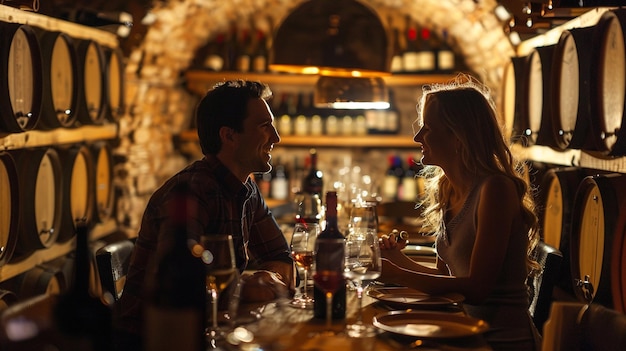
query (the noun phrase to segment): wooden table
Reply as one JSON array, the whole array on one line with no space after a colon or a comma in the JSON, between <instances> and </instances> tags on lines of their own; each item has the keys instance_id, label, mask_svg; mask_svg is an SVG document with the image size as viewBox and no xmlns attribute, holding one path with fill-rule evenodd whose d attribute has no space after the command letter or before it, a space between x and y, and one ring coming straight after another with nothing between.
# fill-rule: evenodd
<instances>
[{"instance_id":1,"label":"wooden table","mask_svg":"<svg viewBox=\"0 0 626 351\"><path fill-rule=\"evenodd\" d=\"M325 321L313 318L313 311L294 308L280 303L272 303L261 307L256 311L260 312L262 317L255 322L243 325L241 331L244 337L254 335L254 340L248 343L243 342L238 345L227 344L224 348L228 350L266 350L277 351L281 350L298 351L381 351L414 350L488 351L492 350L486 343L481 335L443 340L422 340L423 345L418 347L420 341L415 338L393 335L387 332L380 332L375 336L367 338L348 338L343 331L347 324L356 321L357 303L356 292L348 291L348 299L347 318L342 321L335 321L331 327L338 335L328 335L323 333L326 329ZM369 296L363 296L363 321L370 324L373 317L379 314L389 312L389 308ZM449 313L463 313L460 308L453 308L445 312ZM252 333L247 335L246 330Z\"/></svg>"}]
</instances>

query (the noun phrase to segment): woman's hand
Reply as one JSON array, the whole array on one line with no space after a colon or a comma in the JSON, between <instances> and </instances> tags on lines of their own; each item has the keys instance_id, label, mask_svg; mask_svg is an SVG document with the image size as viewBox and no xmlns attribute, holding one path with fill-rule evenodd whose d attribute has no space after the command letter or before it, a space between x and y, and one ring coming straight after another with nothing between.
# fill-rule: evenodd
<instances>
[{"instance_id":1,"label":"woman's hand","mask_svg":"<svg viewBox=\"0 0 626 351\"><path fill-rule=\"evenodd\" d=\"M379 245L382 250L401 250L405 248L409 242L408 239L408 233L405 231L399 231L395 228L390 234L386 235L382 235L379 239Z\"/></svg>"}]
</instances>

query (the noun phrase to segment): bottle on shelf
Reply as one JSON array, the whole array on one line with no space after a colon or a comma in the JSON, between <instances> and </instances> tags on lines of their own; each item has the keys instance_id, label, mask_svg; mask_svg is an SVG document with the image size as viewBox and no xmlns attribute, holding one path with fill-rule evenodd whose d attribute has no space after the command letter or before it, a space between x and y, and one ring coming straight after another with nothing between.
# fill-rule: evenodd
<instances>
[{"instance_id":1,"label":"bottle on shelf","mask_svg":"<svg viewBox=\"0 0 626 351\"><path fill-rule=\"evenodd\" d=\"M201 68L216 72L222 71L224 67L225 61L225 37L224 33L219 33L214 40L209 42L206 47L202 49L202 52L198 56L204 58L201 64Z\"/></svg>"},{"instance_id":2,"label":"bottle on shelf","mask_svg":"<svg viewBox=\"0 0 626 351\"><path fill-rule=\"evenodd\" d=\"M280 100L274 114L275 116L275 124L280 135L285 136L292 135L293 131L291 115L293 108L290 106L291 102L291 98L292 94L283 92L280 96Z\"/></svg>"},{"instance_id":3,"label":"bottle on shelf","mask_svg":"<svg viewBox=\"0 0 626 351\"><path fill-rule=\"evenodd\" d=\"M424 167L416 162L413 156L409 156L407 160L407 164L401 181L398 193L398 199L404 201L411 201L416 202L423 193L424 184L424 180L419 174L420 170Z\"/></svg>"},{"instance_id":4,"label":"bottle on shelf","mask_svg":"<svg viewBox=\"0 0 626 351\"><path fill-rule=\"evenodd\" d=\"M441 36L441 43L439 49L437 53L437 71L440 73L450 73L454 71L456 67L456 61L455 53L451 47L449 43L448 30L444 29Z\"/></svg>"},{"instance_id":5,"label":"bottle on shelf","mask_svg":"<svg viewBox=\"0 0 626 351\"><path fill-rule=\"evenodd\" d=\"M417 28L411 19L407 16L407 24L405 37L406 45L404 50L402 54L402 59L403 73L414 73L419 71L420 67L420 62L419 53L418 32Z\"/></svg>"},{"instance_id":6,"label":"bottle on shelf","mask_svg":"<svg viewBox=\"0 0 626 351\"><path fill-rule=\"evenodd\" d=\"M423 27L420 31L420 37L418 49L418 59L419 63L418 72L421 73L434 73L436 66L436 58L435 49L433 46L433 38L431 32L428 28Z\"/></svg>"},{"instance_id":7,"label":"bottle on shelf","mask_svg":"<svg viewBox=\"0 0 626 351\"><path fill-rule=\"evenodd\" d=\"M84 221L79 221L76 225L76 246L74 260L74 273L73 282L69 291L60 296L54 308L54 314L55 324L63 334L71 335L73 339L86 343L88 349L95 351L108 351L112 349L112 310L102 302L100 298L94 297L90 292L90 269L92 260L89 245L89 225Z\"/></svg>"},{"instance_id":8,"label":"bottle on shelf","mask_svg":"<svg viewBox=\"0 0 626 351\"><path fill-rule=\"evenodd\" d=\"M318 236L318 240L322 239L336 239L345 240L344 235L340 232L338 227L337 206L337 191L330 191L326 193L326 203L325 212L326 226ZM345 319L346 315L346 296L347 290L345 281L334 294L332 301L332 319L336 320ZM343 275L343 264L344 256L342 243L341 255L337 254L338 250L336 250L330 245L320 246L316 255L316 261L322 257L327 258L332 255L337 255L338 258L336 264L339 275ZM320 319L326 319L326 300L324 292L316 286L314 286L314 317ZM323 249L329 249L328 251Z\"/></svg>"},{"instance_id":9,"label":"bottle on shelf","mask_svg":"<svg viewBox=\"0 0 626 351\"><path fill-rule=\"evenodd\" d=\"M398 191L401 179L404 173L401 160L399 156L395 155L390 155L388 158L388 167L383 179L383 183L382 190L383 201L389 202L394 201L398 199Z\"/></svg>"},{"instance_id":10,"label":"bottle on shelf","mask_svg":"<svg viewBox=\"0 0 626 351\"><path fill-rule=\"evenodd\" d=\"M244 28L239 34L237 41L237 46L236 71L241 72L249 72L251 69L251 64L253 53L251 33L249 28Z\"/></svg>"},{"instance_id":11,"label":"bottle on shelf","mask_svg":"<svg viewBox=\"0 0 626 351\"><path fill-rule=\"evenodd\" d=\"M310 107L309 95L303 92L297 93L297 100L296 115L294 121L294 134L298 136L304 136L309 134L310 126L309 124L310 120L308 114Z\"/></svg>"},{"instance_id":12,"label":"bottle on shelf","mask_svg":"<svg viewBox=\"0 0 626 351\"><path fill-rule=\"evenodd\" d=\"M93 27L113 33L122 38L128 37L133 25L133 17L130 13L122 11L103 11L86 8L71 8L60 13L60 17L65 20L84 25Z\"/></svg>"},{"instance_id":13,"label":"bottle on shelf","mask_svg":"<svg viewBox=\"0 0 626 351\"><path fill-rule=\"evenodd\" d=\"M272 176L273 178L272 172L267 172L263 173L256 173L254 174L254 178L255 182L256 182L261 194L264 198L270 198L271 196L271 190Z\"/></svg>"},{"instance_id":14,"label":"bottle on shelf","mask_svg":"<svg viewBox=\"0 0 626 351\"><path fill-rule=\"evenodd\" d=\"M316 149L312 148L309 152L309 159L310 161L308 173L307 173L302 182L302 192L306 194L316 194L321 196L323 189L324 180L322 171L318 169L318 157Z\"/></svg>"},{"instance_id":15,"label":"bottle on shelf","mask_svg":"<svg viewBox=\"0 0 626 351\"><path fill-rule=\"evenodd\" d=\"M257 28L256 35L256 40L254 53L252 61L252 71L259 73L263 73L267 72L268 64L268 55L267 38L265 32Z\"/></svg>"},{"instance_id":16,"label":"bottle on shelf","mask_svg":"<svg viewBox=\"0 0 626 351\"><path fill-rule=\"evenodd\" d=\"M388 109L382 110L385 116L384 122L382 130L384 134L398 134L400 127L401 116L396 104L395 93L393 89L389 89L388 94L389 102L390 104Z\"/></svg>"},{"instance_id":17,"label":"bottle on shelf","mask_svg":"<svg viewBox=\"0 0 626 351\"><path fill-rule=\"evenodd\" d=\"M228 40L226 44L225 65L224 70L229 71L237 71L237 60L239 55L238 50L239 50L238 37L238 28L236 23L232 23L229 30L228 36Z\"/></svg>"},{"instance_id":18,"label":"bottle on shelf","mask_svg":"<svg viewBox=\"0 0 626 351\"><path fill-rule=\"evenodd\" d=\"M393 49L390 67L390 70L392 74L402 73L403 69L403 54L402 56L403 49L400 41L401 39L400 32L398 28L393 28L392 35L393 45Z\"/></svg>"},{"instance_id":19,"label":"bottle on shelf","mask_svg":"<svg viewBox=\"0 0 626 351\"><path fill-rule=\"evenodd\" d=\"M205 351L204 333L206 322L206 301L205 268L200 258L192 254L187 228L187 222L196 210L195 203L189 199L189 191L184 184L173 190L171 201L168 206L169 220L163 225L161 235L169 240L167 246L161 252L157 252L156 273L148 283L145 316L144 342L147 350L168 350Z\"/></svg>"},{"instance_id":20,"label":"bottle on shelf","mask_svg":"<svg viewBox=\"0 0 626 351\"><path fill-rule=\"evenodd\" d=\"M290 192L289 185L289 179L287 171L285 165L281 162L280 158L277 158L276 163L273 168L271 181L270 188L270 192L271 198L278 200L288 200Z\"/></svg>"}]
</instances>

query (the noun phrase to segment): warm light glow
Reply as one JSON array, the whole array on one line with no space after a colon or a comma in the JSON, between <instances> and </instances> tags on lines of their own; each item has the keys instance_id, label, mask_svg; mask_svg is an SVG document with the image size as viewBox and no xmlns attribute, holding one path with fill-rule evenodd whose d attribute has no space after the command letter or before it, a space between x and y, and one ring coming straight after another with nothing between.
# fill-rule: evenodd
<instances>
[{"instance_id":1,"label":"warm light glow","mask_svg":"<svg viewBox=\"0 0 626 351\"><path fill-rule=\"evenodd\" d=\"M301 73L304 74L319 74L320 71L318 67L313 66L311 67L305 67L303 68Z\"/></svg>"},{"instance_id":2,"label":"warm light glow","mask_svg":"<svg viewBox=\"0 0 626 351\"><path fill-rule=\"evenodd\" d=\"M511 19L511 15L509 11L503 6L502 5L499 5L494 9L494 13L495 15L498 19L499 20L503 22L508 20Z\"/></svg>"},{"instance_id":3,"label":"warm light glow","mask_svg":"<svg viewBox=\"0 0 626 351\"><path fill-rule=\"evenodd\" d=\"M390 106L389 102L384 102L380 101L374 102L354 102L339 102L329 103L328 106L337 109L388 109Z\"/></svg>"},{"instance_id":4,"label":"warm light glow","mask_svg":"<svg viewBox=\"0 0 626 351\"><path fill-rule=\"evenodd\" d=\"M526 25L529 29L530 28L533 26L533 22L531 17L528 17L526 21Z\"/></svg>"},{"instance_id":5,"label":"warm light glow","mask_svg":"<svg viewBox=\"0 0 626 351\"><path fill-rule=\"evenodd\" d=\"M509 39L512 45L516 46L520 44L521 42L521 38L517 32L513 31L509 34Z\"/></svg>"}]
</instances>

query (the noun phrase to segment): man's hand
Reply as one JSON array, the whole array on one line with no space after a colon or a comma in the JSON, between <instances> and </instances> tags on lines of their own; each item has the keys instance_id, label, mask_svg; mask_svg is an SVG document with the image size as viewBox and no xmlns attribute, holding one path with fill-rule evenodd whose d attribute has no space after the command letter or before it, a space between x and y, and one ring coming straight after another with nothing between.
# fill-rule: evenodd
<instances>
[{"instance_id":1,"label":"man's hand","mask_svg":"<svg viewBox=\"0 0 626 351\"><path fill-rule=\"evenodd\" d=\"M241 301L244 302L261 302L270 301L278 298L287 296L288 290L286 284L281 279L280 274L268 271L261 270L251 274L244 274L241 278L242 282Z\"/></svg>"}]
</instances>

